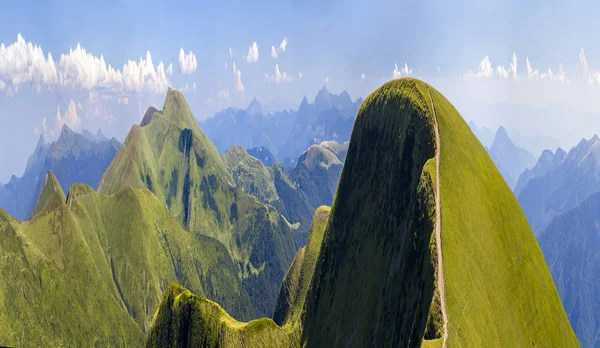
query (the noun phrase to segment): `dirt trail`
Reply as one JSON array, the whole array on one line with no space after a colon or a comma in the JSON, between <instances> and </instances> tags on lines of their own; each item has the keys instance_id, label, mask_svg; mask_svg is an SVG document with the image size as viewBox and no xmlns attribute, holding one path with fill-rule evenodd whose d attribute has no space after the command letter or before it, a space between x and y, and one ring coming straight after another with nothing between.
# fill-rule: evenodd
<instances>
[{"instance_id":1,"label":"dirt trail","mask_svg":"<svg viewBox=\"0 0 600 348\"><path fill-rule=\"evenodd\" d=\"M436 240L437 260L438 290L440 297L442 317L443 319L443 348L447 347L448 335L448 319L446 309L443 264L442 244L441 235L441 216L440 165L440 144L441 146L437 118L431 92L428 88L433 113L436 148L435 156L436 168L436 182L435 195L436 215L435 236Z\"/></svg>"}]
</instances>

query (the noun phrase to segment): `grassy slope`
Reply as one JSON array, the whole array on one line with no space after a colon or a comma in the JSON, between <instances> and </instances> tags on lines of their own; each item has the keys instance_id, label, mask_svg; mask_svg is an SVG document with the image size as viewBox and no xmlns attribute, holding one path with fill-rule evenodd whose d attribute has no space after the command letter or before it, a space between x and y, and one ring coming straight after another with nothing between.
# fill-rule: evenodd
<instances>
[{"instance_id":1,"label":"grassy slope","mask_svg":"<svg viewBox=\"0 0 600 348\"><path fill-rule=\"evenodd\" d=\"M319 252L330 209L329 207L320 207L315 213L307 246L299 250L282 284L273 320L264 318L245 323L236 321L216 303L196 295L177 284L172 284L165 294L155 317L147 342L147 347L160 347L164 346L181 347L203 346L208 347L298 347L302 324L301 316Z\"/></svg>"},{"instance_id":2,"label":"grassy slope","mask_svg":"<svg viewBox=\"0 0 600 348\"><path fill-rule=\"evenodd\" d=\"M325 233L310 290L306 300L301 346L419 346L426 329L426 323L435 309L434 292L436 255L432 248L435 167L432 160L434 150L430 90L433 96L441 137L441 160L442 240L446 303L449 320L449 344L455 346L578 346L541 252L519 206L486 152L457 112L443 96L424 83L411 79L400 79L388 83L369 96L359 111L346 163ZM210 346L235 346L256 343L253 339L261 339L264 346L297 346L297 332L291 331L288 342L281 335L282 329L267 320L253 322L255 330L242 331L246 324L231 322L218 306L184 292L185 306L179 306L177 299L182 290L174 286L165 297L154 323L149 346L170 343L186 346L208 341ZM422 342L427 347L442 346L439 338ZM290 274L300 274L300 268L295 264ZM235 342L226 340L232 331Z\"/></svg>"},{"instance_id":3,"label":"grassy slope","mask_svg":"<svg viewBox=\"0 0 600 348\"><path fill-rule=\"evenodd\" d=\"M32 222L22 223L0 211L0 273L2 277L0 284L0 345L33 347L40 346L141 346L144 336L139 326L131 319L114 293L114 289L103 279L101 273L93 271L96 266L90 256L87 243L80 230L76 229L75 222L63 201L63 206L59 207L48 217L35 217Z\"/></svg>"},{"instance_id":4,"label":"grassy slope","mask_svg":"<svg viewBox=\"0 0 600 348\"><path fill-rule=\"evenodd\" d=\"M257 315L264 316L271 314L275 305L279 285L293 259L296 246L291 228L275 208L262 203L255 197L236 187L233 179L215 146L200 129L181 92L169 90L163 110L149 109L142 123L144 127L134 126L122 147L103 177L99 188L100 192L111 194L123 187L147 188L166 204L170 212L184 228L195 234L213 237L225 245L236 265L244 286L249 294Z\"/></svg>"},{"instance_id":5,"label":"grassy slope","mask_svg":"<svg viewBox=\"0 0 600 348\"><path fill-rule=\"evenodd\" d=\"M282 283L278 300L273 317L273 320L280 326L287 326L290 331L294 326L302 324L300 317L303 311L306 298L314 272L315 267L321 247L324 234L330 211L329 207L323 206L316 209L309 235L307 245L299 250L287 274Z\"/></svg>"},{"instance_id":6,"label":"grassy slope","mask_svg":"<svg viewBox=\"0 0 600 348\"><path fill-rule=\"evenodd\" d=\"M423 167L434 155L433 123L426 113L426 101L412 84L399 80L385 85L369 96L362 105L358 113L342 175L307 302L306 318L302 341L307 347L332 346L420 346L433 296L434 271L430 246L433 233L434 205L431 166Z\"/></svg>"},{"instance_id":7,"label":"grassy slope","mask_svg":"<svg viewBox=\"0 0 600 348\"><path fill-rule=\"evenodd\" d=\"M36 204L33 212L32 216L34 216L44 209L48 205L48 201L55 200L54 204L51 204L46 208L50 209L54 208L62 202L66 201L66 197L58 180L52 171L49 171L46 175L45 179ZM55 195L56 192L59 195Z\"/></svg>"},{"instance_id":8,"label":"grassy slope","mask_svg":"<svg viewBox=\"0 0 600 348\"><path fill-rule=\"evenodd\" d=\"M3 243L0 249L0 274L11 281L0 284L0 292L7 301L0 302L0 344L20 344L21 332L29 332L28 344L50 346L61 345L92 346L96 341L101 345L140 346L162 296L171 281L184 284L197 293L221 303L238 318L249 319L256 316L254 310L237 274L237 270L224 246L210 237L195 235L182 229L179 223L164 209L164 205L148 190L125 188L110 196L98 194L89 186L77 184L71 188L67 202L49 211L45 208L29 222L22 223L6 215L0 221L9 221L7 229L0 222L0 230L4 230ZM20 240L20 244L4 244L6 238Z\"/></svg>"},{"instance_id":9,"label":"grassy slope","mask_svg":"<svg viewBox=\"0 0 600 348\"><path fill-rule=\"evenodd\" d=\"M444 264L446 297L449 320L449 344L453 346L577 346L577 341L569 323L541 251L518 203L483 147L476 139L466 123L450 103L438 92L423 83L417 83L422 94L427 94L427 87L431 90L438 120L441 142L442 245Z\"/></svg>"}]
</instances>

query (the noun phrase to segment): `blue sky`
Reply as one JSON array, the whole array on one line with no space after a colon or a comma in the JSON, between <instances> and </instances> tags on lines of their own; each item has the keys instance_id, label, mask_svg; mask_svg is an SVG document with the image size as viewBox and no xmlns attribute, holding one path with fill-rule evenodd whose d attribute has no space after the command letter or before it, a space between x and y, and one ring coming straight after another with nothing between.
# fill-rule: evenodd
<instances>
[{"instance_id":1,"label":"blue sky","mask_svg":"<svg viewBox=\"0 0 600 348\"><path fill-rule=\"evenodd\" d=\"M400 76L410 75L424 79L443 91L465 116L491 128L505 124L525 134L555 137L567 148L577 139L600 131L596 118L600 105L596 100L600 89L600 48L596 35L600 30L600 23L593 16L600 12L599 2L549 1L483 1L458 2L438 1L226 1L204 2L107 1L91 3L76 1L26 1L0 4L0 41L5 47L4 58L0 50L0 134L0 182L6 182L12 174L21 175L40 134L51 140L56 137L61 124L93 130L101 127L106 134L122 140L147 107L154 104L161 108L167 86L180 89L187 85L184 93L197 118L203 119L226 107L245 107L253 96L276 109L296 107L305 94L311 99L324 84L333 92L349 91L353 98L366 95L382 83L393 78L396 65ZM6 50L13 45L13 52L27 51L29 45L43 53L44 62L12 57ZM101 58L122 76L94 79L101 65L93 62ZM545 108L562 105L551 123L542 123ZM143 81L136 80L140 71L149 67L146 52L150 52L153 73ZM529 105L538 112L520 106L514 114L506 115L507 107L495 108L498 104ZM566 136L560 125L567 122L579 124ZM248 59L250 48L256 42L258 59ZM509 69L515 53L517 60L515 75ZM179 59L181 48L189 59L180 64ZM584 69L580 55L582 47L588 67ZM126 69L132 73L124 78L124 64L135 62ZM54 75L42 75L46 68L54 71ZM526 57L533 67L527 70ZM278 55L272 58L272 46ZM67 56L61 67L61 55ZM162 62L162 76L158 66Z\"/></svg>"}]
</instances>

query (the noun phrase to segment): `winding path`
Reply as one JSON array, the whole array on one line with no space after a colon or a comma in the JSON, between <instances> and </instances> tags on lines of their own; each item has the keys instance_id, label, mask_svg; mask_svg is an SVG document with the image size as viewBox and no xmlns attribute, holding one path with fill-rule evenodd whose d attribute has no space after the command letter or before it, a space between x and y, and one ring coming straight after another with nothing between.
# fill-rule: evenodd
<instances>
[{"instance_id":1,"label":"winding path","mask_svg":"<svg viewBox=\"0 0 600 348\"><path fill-rule=\"evenodd\" d=\"M440 147L441 143L439 133L437 117L431 92L428 88L433 114L436 149L435 153L436 171L436 181L435 196L436 216L435 233L437 257L438 291L440 297L442 317L443 319L443 342L442 347L446 348L448 339L448 319L446 309L443 264L441 232L441 208L440 173Z\"/></svg>"}]
</instances>

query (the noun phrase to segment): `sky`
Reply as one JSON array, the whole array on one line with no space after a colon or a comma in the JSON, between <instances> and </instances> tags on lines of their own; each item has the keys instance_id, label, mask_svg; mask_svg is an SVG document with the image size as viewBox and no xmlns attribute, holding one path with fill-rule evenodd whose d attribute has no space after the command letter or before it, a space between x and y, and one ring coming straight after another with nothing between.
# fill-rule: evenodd
<instances>
[{"instance_id":1,"label":"sky","mask_svg":"<svg viewBox=\"0 0 600 348\"><path fill-rule=\"evenodd\" d=\"M105 134L121 141L150 105L161 108L168 87L182 90L197 119L206 119L226 107L245 108L254 96L272 109L296 108L305 94L311 100L323 85L336 94L346 89L354 99L365 96L385 82L404 75L420 78L442 91L466 119L494 130L501 124L529 138L541 137L554 139L553 144L567 149L580 139L600 132L600 47L598 43L600 3L596 1L368 1L189 1L167 2L130 0L94 2L68 1L37 1L3 2L0 7L0 183L6 183L12 174L20 175L41 134L47 141L56 140L64 123L76 130L101 128Z\"/></svg>"}]
</instances>

